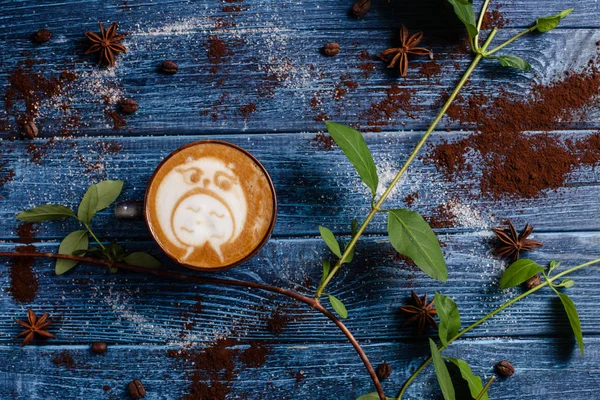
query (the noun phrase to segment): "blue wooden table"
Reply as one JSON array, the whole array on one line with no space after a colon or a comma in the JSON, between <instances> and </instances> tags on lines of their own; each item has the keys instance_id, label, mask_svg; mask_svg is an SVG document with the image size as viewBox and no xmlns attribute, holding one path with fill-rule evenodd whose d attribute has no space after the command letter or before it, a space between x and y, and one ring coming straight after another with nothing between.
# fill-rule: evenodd
<instances>
[{"instance_id":1,"label":"blue wooden table","mask_svg":"<svg viewBox=\"0 0 600 400\"><path fill-rule=\"evenodd\" d=\"M470 60L468 55L455 56L444 40L447 21L434 0L374 0L371 11L359 21L348 15L350 0L128 1L126 0L0 1L0 91L6 91L9 75L25 60L34 60L33 69L50 78L67 69L78 75L63 99L68 105L42 103L39 121L40 137L32 142L44 151L37 161L28 140L8 141L12 129L6 127L0 147L3 173L15 172L0 190L0 248L4 251L19 245L17 212L50 201L75 207L89 184L106 178L126 181L121 200L141 200L149 178L158 162L171 151L191 141L209 138L226 140L250 150L270 172L278 194L279 214L273 237L257 256L244 265L217 275L290 287L310 294L321 273L320 261L328 251L317 235L320 223L347 238L351 218L368 214L367 193L339 149L328 151L314 142L315 135L323 130L322 116L362 128L377 164L386 172L397 170L437 112L440 94L451 89ZM231 383L231 399L354 399L374 388L354 349L326 317L266 293L238 288L170 282L136 274L112 273L85 265L57 277L49 260L35 263L39 287L33 302L16 302L10 292L9 262L1 259L0 280L0 399L124 399L128 382L139 377L147 388L147 399L177 399L187 394L194 367L167 356L167 351L207 345L222 337L237 338L240 350L259 340L270 348L264 366L240 369ZM386 360L394 369L382 386L391 397L428 354L428 340L403 326L398 307L408 302L411 289L432 295L437 289L457 300L464 323L472 323L521 290L499 291L498 278L507 264L491 255L491 228L510 218L520 227L527 221L536 227L535 238L546 244L533 255L541 265L555 258L571 266L598 257L600 238L600 186L596 172L589 168L570 175L572 185L533 200L477 201L463 204L478 217L438 231L451 275L446 285L433 281L396 258L386 238L385 219L377 217L357 247L354 262L335 278L328 291L343 300L351 313L346 322L375 366ZM577 287L570 293L580 311L586 351L583 358L574 344L567 319L560 314L549 289L530 297L472 332L448 349L446 355L461 355L484 380L492 376L494 363L509 358L518 370L513 378L495 383L489 391L492 399L600 399L599 275L597 267L577 272ZM574 14L548 35L523 38L510 53L527 57L534 69L526 72L505 71L488 65L478 68L471 82L517 93L559 71L583 64L598 51L600 9L597 1L497 0L493 2L510 22L499 36L510 37L539 17L575 6ZM416 72L427 60L415 59L405 80L376 60L365 62L364 51L375 54L390 46L401 23L425 32L425 45L432 49L442 70L433 80ZM402 207L407 193L420 192L412 207L426 216L452 197L457 188L444 182L434 167L417 160L388 203ZM83 32L97 29L97 22L119 21L129 52L118 59L116 69L100 69L84 55ZM143 221L117 221L109 208L93 222L100 237L153 253L165 263L164 269L175 270L151 240ZM370 104L382 100L393 83L413 89L414 116L399 112L383 125L363 117ZM55 339L43 345L20 347L14 318L25 318L27 308L53 314ZM33 245L54 253L62 237L76 227L72 221L39 224ZM432 370L426 371L409 390L407 399L441 399ZM107 114L123 96L138 100L140 110L125 118L127 125L115 131ZM459 124L446 120L430 141L434 143L468 134ZM278 307L292 320L277 337L267 329L267 320ZM600 114L592 113L588 120L561 135L578 135L598 130ZM177 60L180 72L173 76L156 73L163 59ZM319 49L329 41L339 42L342 50L335 58L324 57ZM34 45L30 35L41 28L53 30L50 42ZM217 59L207 57L207 50L217 38L229 48ZM89 344L100 339L110 344L106 356L93 356ZM52 362L63 350L73 357L75 367ZM59 138L65 128L72 136Z\"/></svg>"}]
</instances>

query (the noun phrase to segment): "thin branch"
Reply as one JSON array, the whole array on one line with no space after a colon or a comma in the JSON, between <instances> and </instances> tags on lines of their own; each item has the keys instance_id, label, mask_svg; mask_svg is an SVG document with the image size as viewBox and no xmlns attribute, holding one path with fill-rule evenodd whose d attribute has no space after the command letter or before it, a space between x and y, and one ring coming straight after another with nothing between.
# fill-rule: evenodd
<instances>
[{"instance_id":1,"label":"thin branch","mask_svg":"<svg viewBox=\"0 0 600 400\"><path fill-rule=\"evenodd\" d=\"M106 268L117 268L133 272L152 275L164 278L207 284L225 285L258 289L276 293L287 296L305 304L321 313L332 321L342 332L347 338L354 348L363 362L374 384L378 394L381 400L385 400L386 398L378 378L372 365L360 345L345 325L333 314L321 305L317 300L300 294L293 291L270 285L247 281L213 278L159 270L151 269L118 262L113 262L87 257L49 253L27 252L0 252L0 257L21 257L62 259L88 263L102 266Z\"/></svg>"}]
</instances>

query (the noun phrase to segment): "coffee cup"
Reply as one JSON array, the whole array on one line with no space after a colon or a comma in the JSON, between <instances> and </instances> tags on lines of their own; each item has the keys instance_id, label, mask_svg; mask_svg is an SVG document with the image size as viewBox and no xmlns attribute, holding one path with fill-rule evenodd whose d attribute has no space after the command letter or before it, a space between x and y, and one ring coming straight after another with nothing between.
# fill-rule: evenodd
<instances>
[{"instance_id":1,"label":"coffee cup","mask_svg":"<svg viewBox=\"0 0 600 400\"><path fill-rule=\"evenodd\" d=\"M254 256L267 241L274 227L277 210L277 200L272 180L263 165L247 151L235 145L222 141L208 140L191 143L172 152L157 167L148 184L144 205L144 216L150 232L156 242L169 257L188 267L204 271L217 271L237 266Z\"/></svg>"}]
</instances>

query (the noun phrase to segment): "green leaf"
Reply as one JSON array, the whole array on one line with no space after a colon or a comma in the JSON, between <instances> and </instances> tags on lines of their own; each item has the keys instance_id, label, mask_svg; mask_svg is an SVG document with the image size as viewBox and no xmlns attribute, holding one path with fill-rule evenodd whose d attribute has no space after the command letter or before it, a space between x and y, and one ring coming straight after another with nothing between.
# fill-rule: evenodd
<instances>
[{"instance_id":1,"label":"green leaf","mask_svg":"<svg viewBox=\"0 0 600 400\"><path fill-rule=\"evenodd\" d=\"M448 272L439 243L435 234L421 215L416 212L405 209L398 209L389 211L388 220L388 231L389 239L392 245L399 253L412 259L419 268L429 276L434 279L444 282L448 279Z\"/></svg>"},{"instance_id":2,"label":"green leaf","mask_svg":"<svg viewBox=\"0 0 600 400\"><path fill-rule=\"evenodd\" d=\"M74 252L81 250L87 250L89 245L88 238L88 232L85 230L80 230L72 232L63 239L59 247L58 254L73 255ZM63 274L73 268L79 261L58 259L55 266L55 273L59 275Z\"/></svg>"},{"instance_id":3,"label":"green leaf","mask_svg":"<svg viewBox=\"0 0 600 400\"><path fill-rule=\"evenodd\" d=\"M429 339L432 356L434 367L438 382L440 386L443 396L445 400L455 400L455 393L454 389L446 364L441 356L435 343L432 339Z\"/></svg>"},{"instance_id":4,"label":"green leaf","mask_svg":"<svg viewBox=\"0 0 600 400\"><path fill-rule=\"evenodd\" d=\"M554 260L551 260L549 264L549 272L551 272L555 269L559 267L561 263Z\"/></svg>"},{"instance_id":5,"label":"green leaf","mask_svg":"<svg viewBox=\"0 0 600 400\"><path fill-rule=\"evenodd\" d=\"M584 347L583 338L579 316L576 308L572 300L567 295L562 293L557 293L562 303L569 320L572 329L582 355L584 355Z\"/></svg>"},{"instance_id":6,"label":"green leaf","mask_svg":"<svg viewBox=\"0 0 600 400\"><path fill-rule=\"evenodd\" d=\"M517 56L509 55L498 56L501 66L506 67L510 67L522 70L528 70L532 68L530 64L525 60Z\"/></svg>"},{"instance_id":7,"label":"green leaf","mask_svg":"<svg viewBox=\"0 0 600 400\"><path fill-rule=\"evenodd\" d=\"M106 180L100 182L96 184L97 192L97 204L95 210L96 212L104 209L114 202L117 199L121 192L123 187L123 181L119 180Z\"/></svg>"},{"instance_id":8,"label":"green leaf","mask_svg":"<svg viewBox=\"0 0 600 400\"><path fill-rule=\"evenodd\" d=\"M161 263L155 258L151 255L144 252L134 252L124 257L123 260L128 264L151 269L156 269L160 267Z\"/></svg>"},{"instance_id":9,"label":"green leaf","mask_svg":"<svg viewBox=\"0 0 600 400\"><path fill-rule=\"evenodd\" d=\"M377 392L373 392L361 396L355 400L380 400L380 398ZM395 400L394 398L390 398L386 396L386 400Z\"/></svg>"},{"instance_id":10,"label":"green leaf","mask_svg":"<svg viewBox=\"0 0 600 400\"><path fill-rule=\"evenodd\" d=\"M461 324L459 311L455 302L449 297L436 292L434 302L440 322L438 332L440 340L444 346L447 346L449 340L458 334Z\"/></svg>"},{"instance_id":11,"label":"green leaf","mask_svg":"<svg viewBox=\"0 0 600 400\"><path fill-rule=\"evenodd\" d=\"M340 317L344 319L348 317L348 313L346 308L342 302L334 296L332 295L328 295L329 300L331 304L334 309L340 316Z\"/></svg>"},{"instance_id":12,"label":"green leaf","mask_svg":"<svg viewBox=\"0 0 600 400\"><path fill-rule=\"evenodd\" d=\"M88 225L95 214L98 201L98 191L96 185L91 185L85 194L79 206L78 211L78 218L81 222Z\"/></svg>"},{"instance_id":13,"label":"green leaf","mask_svg":"<svg viewBox=\"0 0 600 400\"><path fill-rule=\"evenodd\" d=\"M528 259L520 259L510 265L503 274L500 281L500 287L503 289L516 286L524 282L535 275L541 272L545 269L537 264L535 261Z\"/></svg>"},{"instance_id":14,"label":"green leaf","mask_svg":"<svg viewBox=\"0 0 600 400\"><path fill-rule=\"evenodd\" d=\"M327 228L323 226L319 226L320 235L323 239L331 251L339 258L343 257L342 256L339 244L336 239L333 233Z\"/></svg>"},{"instance_id":15,"label":"green leaf","mask_svg":"<svg viewBox=\"0 0 600 400\"><path fill-rule=\"evenodd\" d=\"M375 196L378 185L378 178L376 166L362 134L354 129L343 125L327 121L326 126L330 135L356 169L361 179L370 189L373 197Z\"/></svg>"},{"instance_id":16,"label":"green leaf","mask_svg":"<svg viewBox=\"0 0 600 400\"><path fill-rule=\"evenodd\" d=\"M567 16L575 9L570 8L565 10L564 10L559 13L555 15L546 17L538 18L533 28L532 29L542 33L547 32L554 29L559 25L561 20Z\"/></svg>"},{"instance_id":17,"label":"green leaf","mask_svg":"<svg viewBox=\"0 0 600 400\"><path fill-rule=\"evenodd\" d=\"M483 389L483 384L481 378L473 373L470 367L467 362L461 359L453 358L448 358L448 360L455 364L459 369L462 377L468 384L472 398L476 398ZM481 398L481 400L488 400L488 394L486 391Z\"/></svg>"},{"instance_id":18,"label":"green leaf","mask_svg":"<svg viewBox=\"0 0 600 400\"><path fill-rule=\"evenodd\" d=\"M22 211L17 215L17 219L24 222L42 222L44 221L61 219L69 217L76 217L72 210L64 206L60 205L53 205L49 204Z\"/></svg>"},{"instance_id":19,"label":"green leaf","mask_svg":"<svg viewBox=\"0 0 600 400\"><path fill-rule=\"evenodd\" d=\"M559 285L556 285L556 287L566 288L570 288L574 286L575 285L575 281L570 279L563 279L565 280L561 281Z\"/></svg>"},{"instance_id":20,"label":"green leaf","mask_svg":"<svg viewBox=\"0 0 600 400\"><path fill-rule=\"evenodd\" d=\"M323 269L322 276L320 281L319 286L323 283L328 276L330 271L330 261L327 259L326 259L322 261L322 265Z\"/></svg>"},{"instance_id":21,"label":"green leaf","mask_svg":"<svg viewBox=\"0 0 600 400\"><path fill-rule=\"evenodd\" d=\"M122 246L114 242L112 242L105 246L105 247L102 251L104 256L109 260L114 261L119 261L123 260L126 255L126 253Z\"/></svg>"},{"instance_id":22,"label":"green leaf","mask_svg":"<svg viewBox=\"0 0 600 400\"><path fill-rule=\"evenodd\" d=\"M463 0L447 0L453 6L456 16L462 21L466 28L469 36L472 40L478 33L476 25L476 21L473 6L471 1Z\"/></svg>"}]
</instances>

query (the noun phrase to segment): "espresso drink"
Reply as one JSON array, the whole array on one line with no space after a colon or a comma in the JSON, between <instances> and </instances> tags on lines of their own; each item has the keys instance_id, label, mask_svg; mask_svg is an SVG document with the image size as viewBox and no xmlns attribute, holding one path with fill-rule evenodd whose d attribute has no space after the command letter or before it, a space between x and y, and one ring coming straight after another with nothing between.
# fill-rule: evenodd
<instances>
[{"instance_id":1,"label":"espresso drink","mask_svg":"<svg viewBox=\"0 0 600 400\"><path fill-rule=\"evenodd\" d=\"M243 149L225 142L215 141L204 141L190 144L171 153L159 166L151 179L146 193L145 214L150 231L157 242L166 253L177 261L188 266L203 269L220 269L237 265L251 256L265 243L273 228L276 212L276 198L271 180L264 168L257 160Z\"/></svg>"}]
</instances>

